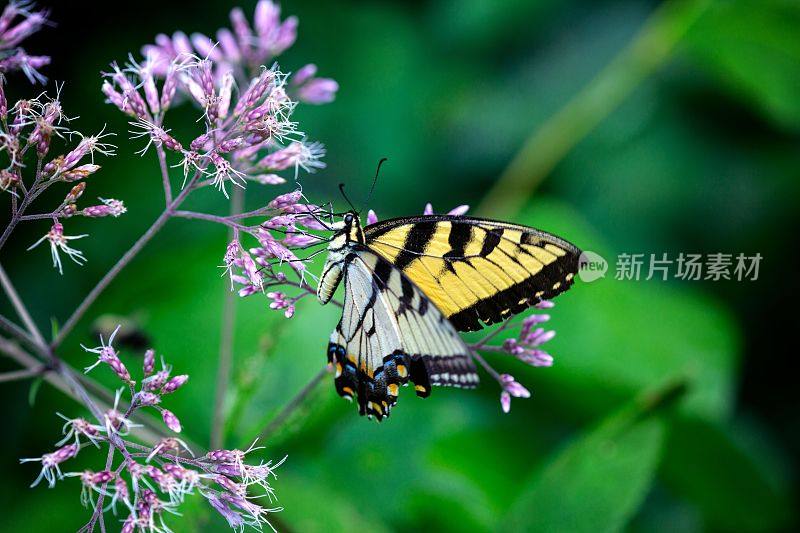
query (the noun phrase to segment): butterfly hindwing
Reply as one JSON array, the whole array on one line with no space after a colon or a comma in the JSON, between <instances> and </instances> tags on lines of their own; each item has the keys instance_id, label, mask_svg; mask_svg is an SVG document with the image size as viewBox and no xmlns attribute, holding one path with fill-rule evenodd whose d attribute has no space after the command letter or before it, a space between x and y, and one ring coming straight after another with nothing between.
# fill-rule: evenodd
<instances>
[{"instance_id":1,"label":"butterfly hindwing","mask_svg":"<svg viewBox=\"0 0 800 533\"><path fill-rule=\"evenodd\" d=\"M396 267L428 297L457 330L473 331L504 320L543 300L550 299L569 288L579 267L580 250L569 242L545 232L524 226L471 217L444 215L425 215L383 221L366 227L364 233L366 246Z\"/></svg>"},{"instance_id":2,"label":"butterfly hindwing","mask_svg":"<svg viewBox=\"0 0 800 533\"><path fill-rule=\"evenodd\" d=\"M336 388L340 395L357 399L360 413L382 418L388 416L397 399L399 386L413 382L418 396L429 396L432 384L470 388L477 385L478 379L472 359L457 331L420 289L399 269L377 254L365 249L358 249L347 254L343 261L344 297L342 317L330 340L327 357L336 370Z\"/></svg>"}]
</instances>

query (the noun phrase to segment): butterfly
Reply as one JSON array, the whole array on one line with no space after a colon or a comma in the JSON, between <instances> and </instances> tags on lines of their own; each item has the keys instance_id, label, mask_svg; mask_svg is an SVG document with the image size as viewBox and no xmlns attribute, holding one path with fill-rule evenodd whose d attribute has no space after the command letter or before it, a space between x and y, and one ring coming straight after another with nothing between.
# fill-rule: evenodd
<instances>
[{"instance_id":1,"label":"butterfly","mask_svg":"<svg viewBox=\"0 0 800 533\"><path fill-rule=\"evenodd\" d=\"M333 233L316 293L321 304L329 302L340 283L344 286L343 314L330 339L327 351L328 362L335 370L335 386L339 395L357 401L359 413L380 420L389 416L398 399L399 387L412 383L418 397L429 397L433 385L474 389L480 381L470 351L458 331L473 331L501 322L543 300L549 300L571 287L579 267L580 250L566 240L527 226L459 215L427 215L390 219L363 227L356 211L350 211L331 226Z\"/></svg>"}]
</instances>

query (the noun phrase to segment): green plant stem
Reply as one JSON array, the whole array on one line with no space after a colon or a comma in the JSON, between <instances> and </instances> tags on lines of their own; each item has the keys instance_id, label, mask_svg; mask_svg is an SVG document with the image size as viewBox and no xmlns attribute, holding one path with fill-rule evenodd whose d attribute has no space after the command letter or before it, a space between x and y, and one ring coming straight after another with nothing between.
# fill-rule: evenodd
<instances>
[{"instance_id":1,"label":"green plant stem","mask_svg":"<svg viewBox=\"0 0 800 533\"><path fill-rule=\"evenodd\" d=\"M225 292L222 319L220 347L216 384L215 399L213 409L210 442L211 449L218 449L222 447L224 439L225 418L224 403L230 379L232 361L237 297L236 293L226 287ZM235 186L232 195L230 209L231 216L242 212L244 202L244 190ZM229 230L231 240L236 237L237 231L234 227Z\"/></svg>"},{"instance_id":2,"label":"green plant stem","mask_svg":"<svg viewBox=\"0 0 800 533\"><path fill-rule=\"evenodd\" d=\"M518 210L553 169L581 140L612 112L646 79L670 58L677 45L710 4L710 0L670 0L662 4L652 13L636 36L618 55L563 107L553 115L525 141L523 146L485 197L478 210L482 215L492 217L507 217Z\"/></svg>"},{"instance_id":3,"label":"green plant stem","mask_svg":"<svg viewBox=\"0 0 800 533\"><path fill-rule=\"evenodd\" d=\"M327 366L323 366L323 368L316 374L312 378L278 413L264 428L258 435L259 439L266 440L282 427L296 409L302 405L306 398L310 395L329 373Z\"/></svg>"}]
</instances>

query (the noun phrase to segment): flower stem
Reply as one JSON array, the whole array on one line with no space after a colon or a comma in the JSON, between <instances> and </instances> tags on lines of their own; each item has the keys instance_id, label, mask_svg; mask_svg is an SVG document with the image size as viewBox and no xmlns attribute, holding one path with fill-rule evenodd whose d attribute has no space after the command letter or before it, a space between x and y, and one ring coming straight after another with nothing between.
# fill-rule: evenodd
<instances>
[{"instance_id":1,"label":"flower stem","mask_svg":"<svg viewBox=\"0 0 800 533\"><path fill-rule=\"evenodd\" d=\"M46 187L46 185L37 191L35 190L39 187L42 177L42 159L40 156L37 163L36 177L29 190L25 190L23 199L18 208L14 209L11 219L0 237L0 250L4 246L13 231L16 227L28 206ZM20 184L24 187L21 179Z\"/></svg>"},{"instance_id":2,"label":"flower stem","mask_svg":"<svg viewBox=\"0 0 800 533\"><path fill-rule=\"evenodd\" d=\"M0 250L2 248L21 219L22 216L30 201L30 196L26 194L19 206L14 212L9 222L0 237Z\"/></svg>"},{"instance_id":3,"label":"flower stem","mask_svg":"<svg viewBox=\"0 0 800 533\"><path fill-rule=\"evenodd\" d=\"M45 370L45 366L40 366L37 368L27 368L19 370L7 372L0 374L0 383L4 383L9 382L22 380L42 375Z\"/></svg>"},{"instance_id":4,"label":"flower stem","mask_svg":"<svg viewBox=\"0 0 800 533\"><path fill-rule=\"evenodd\" d=\"M169 172L166 161L166 156L163 145L157 144L156 147L155 146L162 177L162 182L167 209L173 201L171 183L169 177Z\"/></svg>"},{"instance_id":5,"label":"flower stem","mask_svg":"<svg viewBox=\"0 0 800 533\"><path fill-rule=\"evenodd\" d=\"M207 221L224 225L233 229L248 230L247 226L242 225L234 222L232 217L226 217L207 213L179 210L174 212L174 217Z\"/></svg>"},{"instance_id":6,"label":"flower stem","mask_svg":"<svg viewBox=\"0 0 800 533\"><path fill-rule=\"evenodd\" d=\"M478 361L481 365L494 379L500 383L503 383L499 373L491 367L481 355L475 350L470 348L471 354L474 359Z\"/></svg>"},{"instance_id":7,"label":"flower stem","mask_svg":"<svg viewBox=\"0 0 800 533\"><path fill-rule=\"evenodd\" d=\"M171 216L171 211L166 208L147 230L104 276L84 299L64 324L50 346L55 349L59 346L98 297L108 286L120 272L141 250L159 231Z\"/></svg>"},{"instance_id":8,"label":"flower stem","mask_svg":"<svg viewBox=\"0 0 800 533\"><path fill-rule=\"evenodd\" d=\"M222 447L224 439L225 416L224 403L230 379L235 327L236 303L236 293L225 286L224 304L222 317L219 359L216 380L215 400L213 409L210 442L211 449L217 449ZM230 210L231 214L236 214L242 211L244 203L244 191L238 187L233 189ZM231 238L235 237L236 229L230 228Z\"/></svg>"},{"instance_id":9,"label":"flower stem","mask_svg":"<svg viewBox=\"0 0 800 533\"><path fill-rule=\"evenodd\" d=\"M509 328L511 324L511 320L505 320L502 324L476 343L470 346L474 350L484 349L485 345L491 340L503 331Z\"/></svg>"},{"instance_id":10,"label":"flower stem","mask_svg":"<svg viewBox=\"0 0 800 533\"><path fill-rule=\"evenodd\" d=\"M35 323L32 319L26 307L20 298L11 281L8 277L2 265L0 265L0 284L8 297L17 313L34 341L42 347L47 346L41 333Z\"/></svg>"},{"instance_id":11,"label":"flower stem","mask_svg":"<svg viewBox=\"0 0 800 533\"><path fill-rule=\"evenodd\" d=\"M44 213L27 215L23 215L19 217L19 221L41 220L46 219L51 219L57 216L58 213L52 212L50 213Z\"/></svg>"},{"instance_id":12,"label":"flower stem","mask_svg":"<svg viewBox=\"0 0 800 533\"><path fill-rule=\"evenodd\" d=\"M100 529L102 533L105 533L104 514L103 504L108 482L102 484L101 489L98 493L98 497L96 502L94 511L88 524L83 529L89 532L94 531L95 524L99 521ZM110 471L113 465L113 459L115 450L115 446L109 446L105 468L106 471Z\"/></svg>"},{"instance_id":13,"label":"flower stem","mask_svg":"<svg viewBox=\"0 0 800 533\"><path fill-rule=\"evenodd\" d=\"M710 0L672 0L661 4L647 20L632 41L586 86L530 136L481 203L479 211L484 216L505 217L517 211L552 170L573 148L582 139L623 102L630 93L670 58L676 46L710 4Z\"/></svg>"},{"instance_id":14,"label":"flower stem","mask_svg":"<svg viewBox=\"0 0 800 533\"><path fill-rule=\"evenodd\" d=\"M324 366L318 373L314 375L311 379L279 412L264 428L259 434L258 438L262 440L268 440L277 430L281 428L295 410L302 405L305 400L323 380L329 372L328 366Z\"/></svg>"},{"instance_id":15,"label":"flower stem","mask_svg":"<svg viewBox=\"0 0 800 533\"><path fill-rule=\"evenodd\" d=\"M28 345L36 350L41 348L26 331L4 316L0 314L0 327L12 336Z\"/></svg>"}]
</instances>

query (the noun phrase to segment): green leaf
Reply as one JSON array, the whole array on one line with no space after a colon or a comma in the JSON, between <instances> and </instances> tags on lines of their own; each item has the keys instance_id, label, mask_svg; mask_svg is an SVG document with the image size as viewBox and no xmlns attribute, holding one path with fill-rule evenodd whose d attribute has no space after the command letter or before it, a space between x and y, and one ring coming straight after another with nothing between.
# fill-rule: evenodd
<instances>
[{"instance_id":1,"label":"green leaf","mask_svg":"<svg viewBox=\"0 0 800 533\"><path fill-rule=\"evenodd\" d=\"M698 507L710 528L714 530L753 532L782 530L792 515L792 506L785 485L771 475L755 451L749 449L739 443L731 429L702 419L690 417L680 417L672 426L667 442L665 458L660 474L673 490ZM759 443L759 451L764 448L762 435Z\"/></svg>"},{"instance_id":2,"label":"green leaf","mask_svg":"<svg viewBox=\"0 0 800 533\"><path fill-rule=\"evenodd\" d=\"M54 317L51 317L51 338L54 339L57 337L60 327L59 321Z\"/></svg>"},{"instance_id":3,"label":"green leaf","mask_svg":"<svg viewBox=\"0 0 800 533\"><path fill-rule=\"evenodd\" d=\"M799 3L782 0L747 0L734 2L718 2L696 25L687 38L689 49L697 59L714 72L727 89L751 102L773 121L788 128L800 129L800 101L797 97L797 88L800 84L800 41L797 37L797 29L800 22L800 7Z\"/></svg>"},{"instance_id":4,"label":"green leaf","mask_svg":"<svg viewBox=\"0 0 800 533\"><path fill-rule=\"evenodd\" d=\"M625 525L644 499L648 491L660 458L665 429L663 420L657 416L643 416L654 408L652 404L636 402L606 419L595 429L576 439L546 462L530 479L519 495L507 516L507 523L503 530L518 531L567 531L578 532L617 531Z\"/></svg>"}]
</instances>

